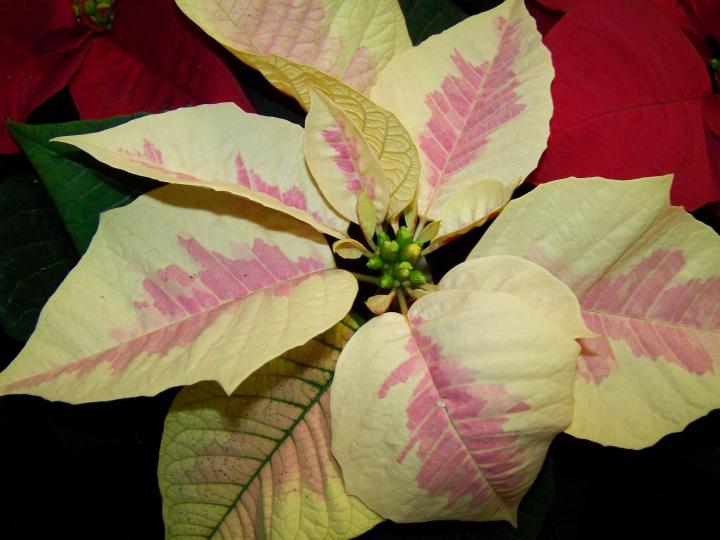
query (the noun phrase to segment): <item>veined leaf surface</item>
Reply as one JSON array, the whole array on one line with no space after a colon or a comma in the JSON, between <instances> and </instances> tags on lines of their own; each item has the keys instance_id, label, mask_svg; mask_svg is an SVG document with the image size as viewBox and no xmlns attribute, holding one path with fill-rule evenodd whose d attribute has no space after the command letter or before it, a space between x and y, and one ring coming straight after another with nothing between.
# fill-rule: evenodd
<instances>
[{"instance_id":1,"label":"veined leaf surface","mask_svg":"<svg viewBox=\"0 0 720 540\"><path fill-rule=\"evenodd\" d=\"M155 394L167 388L207 380L217 380L226 391L232 392L247 376L270 359L324 331L347 313L358 289L354 278L347 272L335 269L331 252L321 235L303 223L240 198L234 198L209 190L180 186L167 186L140 197L130 205L103 214L98 232L84 257L44 307L36 330L16 360L0 376L0 394L24 393L76 403Z\"/></svg>"},{"instance_id":2,"label":"veined leaf surface","mask_svg":"<svg viewBox=\"0 0 720 540\"><path fill-rule=\"evenodd\" d=\"M144 117L98 133L60 137L54 140L77 146L102 162L129 172L167 182L200 186L241 195L276 210L284 212L311 225L321 232L342 238L349 224L329 207L307 171L303 157L303 129L284 120L247 113L232 103L180 109L166 113Z\"/></svg>"},{"instance_id":3,"label":"veined leaf surface","mask_svg":"<svg viewBox=\"0 0 720 540\"><path fill-rule=\"evenodd\" d=\"M383 60L372 69L377 70L386 64L394 54L411 47L400 8L396 2L387 0L363 0L355 2L341 2L337 0L314 0L283 8L294 14L287 20L278 20L278 4L271 2L237 2L232 10L223 11L217 2L207 8L208 0L177 0L179 7L196 23L226 47L242 61L260 71L272 85L296 99L308 111L310 107L310 88L321 92L345 113L362 132L388 178L395 188L389 211L391 216L399 214L415 195L420 166L417 150L408 132L393 114L376 105L363 94L375 79L374 72L366 87L353 87L352 82L301 55L315 47L318 18L339 21L349 13L356 17L345 21L350 27L343 31L343 40L352 40L366 32L363 21L368 18L380 31L371 40L381 44ZM294 47L300 56L288 54L287 48L293 49L292 44L278 49L265 41L278 34L289 40L301 40L305 45ZM271 24L261 29L257 21L263 9L267 10ZM263 40L253 41L250 36L257 31L264 35ZM273 33L278 25L282 26L280 33ZM348 53L356 54L359 49L351 48ZM304 18L311 12L315 18ZM373 31L366 34L369 39Z\"/></svg>"},{"instance_id":4,"label":"veined leaf surface","mask_svg":"<svg viewBox=\"0 0 720 540\"><path fill-rule=\"evenodd\" d=\"M295 63L317 68L363 92L369 89L375 81L378 72L396 53L412 47L402 13L395 0L358 0L351 2L339 0L303 0L296 2L257 0L175 0L179 7L206 32L229 49L258 55L283 57ZM259 70L273 83L278 74L264 71L263 66L248 63Z\"/></svg>"},{"instance_id":5,"label":"veined leaf surface","mask_svg":"<svg viewBox=\"0 0 720 540\"><path fill-rule=\"evenodd\" d=\"M602 179L569 179L546 184L510 204L471 253L471 257L512 253L538 263L566 283L579 298L585 322L599 337L582 339L583 350L577 366L574 421L567 433L608 445L637 448L649 446L668 433L675 432L720 405L720 237L680 208L669 206L670 176L620 182Z\"/></svg>"},{"instance_id":6,"label":"veined leaf surface","mask_svg":"<svg viewBox=\"0 0 720 540\"><path fill-rule=\"evenodd\" d=\"M358 222L358 195L362 192L367 193L374 203L377 221L382 223L387 212L392 188L381 166L362 133L354 124L348 115L323 95L311 90L312 103L306 120L304 146L305 156L308 166L323 194L334 208L349 221Z\"/></svg>"},{"instance_id":7,"label":"veined leaf surface","mask_svg":"<svg viewBox=\"0 0 720 540\"><path fill-rule=\"evenodd\" d=\"M271 82L277 87L297 99L307 111L310 107L310 88L321 92L346 114L361 131L373 153L380 162L389 181L395 188L390 200L389 215L394 216L400 213L412 200L415 195L420 171L420 162L417 149L408 132L395 115L379 106L362 94L344 83L314 68L294 63L281 57L252 55L234 51L242 60L257 66L275 66L283 76ZM261 71L267 76L268 68Z\"/></svg>"},{"instance_id":8,"label":"veined leaf surface","mask_svg":"<svg viewBox=\"0 0 720 540\"><path fill-rule=\"evenodd\" d=\"M158 473L168 538L265 538L272 539L301 538L352 539L382 520L357 499L346 494L339 468L330 452L329 390L338 353L359 325L348 317L323 334L273 360L252 375L229 397L215 384L204 383L186 388L177 397L167 417L160 454Z\"/></svg>"},{"instance_id":9,"label":"veined leaf surface","mask_svg":"<svg viewBox=\"0 0 720 540\"><path fill-rule=\"evenodd\" d=\"M418 206L420 214L443 222L439 241L481 223L508 200L515 187L535 168L547 141L552 106L550 88L553 72L550 56L521 0L508 0L497 8L467 19L448 30L397 56L383 69L371 94L373 99L396 114L407 128L420 150L423 167L418 187Z\"/></svg>"},{"instance_id":10,"label":"veined leaf surface","mask_svg":"<svg viewBox=\"0 0 720 540\"><path fill-rule=\"evenodd\" d=\"M441 519L455 519L476 521L499 520L516 521L518 504L539 471L552 438L571 423L574 365L579 349L572 333L542 315L537 306L524 300L526 289L516 296L510 283L500 292L477 292L472 284L449 283L453 288L428 294L412 304L407 317L394 313L383 314L363 326L341 352L331 395L333 450L342 468L348 492L360 497L371 509L396 522ZM577 303L559 318L566 321L579 318Z\"/></svg>"}]
</instances>

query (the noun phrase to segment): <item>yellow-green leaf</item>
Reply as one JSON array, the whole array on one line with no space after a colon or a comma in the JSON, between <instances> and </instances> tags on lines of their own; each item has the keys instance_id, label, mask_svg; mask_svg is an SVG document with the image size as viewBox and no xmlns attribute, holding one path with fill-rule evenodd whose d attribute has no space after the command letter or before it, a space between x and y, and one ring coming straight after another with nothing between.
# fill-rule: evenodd
<instances>
[{"instance_id":1,"label":"yellow-green leaf","mask_svg":"<svg viewBox=\"0 0 720 540\"><path fill-rule=\"evenodd\" d=\"M376 80L377 73L396 53L411 47L403 15L395 0L303 0L292 2L257 0L175 0L181 10L212 37L234 52L249 53L258 57L273 56L286 58L297 64L314 67L352 86L361 92L368 90ZM271 83L286 77L282 67L254 62L249 55L241 58L264 74Z\"/></svg>"},{"instance_id":2,"label":"yellow-green leaf","mask_svg":"<svg viewBox=\"0 0 720 540\"><path fill-rule=\"evenodd\" d=\"M367 248L361 243L351 238L348 238L335 241L332 246L333 251L343 258L348 259L358 259L365 255L369 257L371 254Z\"/></svg>"},{"instance_id":3,"label":"yellow-green leaf","mask_svg":"<svg viewBox=\"0 0 720 540\"><path fill-rule=\"evenodd\" d=\"M340 464L348 492L361 498L370 508L389 519L400 522L451 519L478 521L505 520L515 523L518 505L538 473L552 438L571 423L574 365L580 348L572 336L517 296L504 292L478 292L464 288L429 293L412 304L407 317L391 312L371 320L356 333L340 354L331 398L333 451Z\"/></svg>"},{"instance_id":4,"label":"yellow-green leaf","mask_svg":"<svg viewBox=\"0 0 720 540\"><path fill-rule=\"evenodd\" d=\"M166 420L160 452L158 476L162 498L167 538L204 539L219 536L230 538L265 538L269 539L306 538L342 539L355 537L382 520L355 498L346 494L339 468L330 452L329 390L338 353L359 325L347 317L322 335L272 361L254 373L229 397L216 384L204 383L186 388L176 398Z\"/></svg>"},{"instance_id":5,"label":"yellow-green leaf","mask_svg":"<svg viewBox=\"0 0 720 540\"><path fill-rule=\"evenodd\" d=\"M345 236L349 223L329 207L308 172L303 157L303 129L284 120L247 113L232 103L225 103L180 109L166 113L144 117L98 133L60 137L54 140L77 146L104 163L140 175L171 183L197 185L246 197L270 208L284 212L311 225L322 232L340 238Z\"/></svg>"},{"instance_id":6,"label":"yellow-green leaf","mask_svg":"<svg viewBox=\"0 0 720 540\"><path fill-rule=\"evenodd\" d=\"M424 244L434 239L437 235L440 230L441 223L437 221L432 222L428 223L419 231L416 241L420 244Z\"/></svg>"},{"instance_id":7,"label":"yellow-green leaf","mask_svg":"<svg viewBox=\"0 0 720 540\"><path fill-rule=\"evenodd\" d=\"M575 387L575 417L568 433L604 444L632 448L648 447L666 434L681 430L690 422L720 406L720 237L680 208L669 206L670 176L629 181L614 181L597 178L560 180L543 185L527 195L510 203L472 252L471 256L513 254L536 262L566 283L579 298L584 321L599 337L582 339L583 351L578 363Z\"/></svg>"},{"instance_id":8,"label":"yellow-green leaf","mask_svg":"<svg viewBox=\"0 0 720 540\"><path fill-rule=\"evenodd\" d=\"M374 202L367 193L364 191L358 194L356 211L358 223L365 239L371 247L375 246L373 238L374 238L377 222Z\"/></svg>"},{"instance_id":9,"label":"yellow-green leaf","mask_svg":"<svg viewBox=\"0 0 720 540\"><path fill-rule=\"evenodd\" d=\"M390 293L370 296L365 302L368 309L376 315L381 315L387 311L396 297L395 291L391 291Z\"/></svg>"},{"instance_id":10,"label":"yellow-green leaf","mask_svg":"<svg viewBox=\"0 0 720 540\"><path fill-rule=\"evenodd\" d=\"M225 390L231 393L246 377L269 360L325 330L348 313L358 287L352 274L335 268L332 255L322 236L308 225L243 199L210 190L181 186L168 186L142 196L128 206L102 214L98 231L84 257L46 304L33 335L14 362L0 376L0 394L26 393L74 403L155 394L167 388L207 380L218 381Z\"/></svg>"},{"instance_id":11,"label":"yellow-green leaf","mask_svg":"<svg viewBox=\"0 0 720 540\"><path fill-rule=\"evenodd\" d=\"M552 107L550 88L553 72L549 51L543 46L533 18L527 13L522 0L508 0L496 8L467 19L439 35L431 37L418 46L397 55L382 71L371 93L373 99L396 114L406 127L419 147L423 166L418 188L419 214L442 222L441 237L449 237L481 223L508 200L513 190L536 166L547 140Z\"/></svg>"},{"instance_id":12,"label":"yellow-green leaf","mask_svg":"<svg viewBox=\"0 0 720 540\"><path fill-rule=\"evenodd\" d=\"M304 151L308 167L324 196L337 211L348 220L358 223L358 194L367 193L373 202L377 221L382 222L387 212L392 188L377 158L371 149L363 134L344 111L323 95L310 89L311 105L305 124Z\"/></svg>"}]
</instances>

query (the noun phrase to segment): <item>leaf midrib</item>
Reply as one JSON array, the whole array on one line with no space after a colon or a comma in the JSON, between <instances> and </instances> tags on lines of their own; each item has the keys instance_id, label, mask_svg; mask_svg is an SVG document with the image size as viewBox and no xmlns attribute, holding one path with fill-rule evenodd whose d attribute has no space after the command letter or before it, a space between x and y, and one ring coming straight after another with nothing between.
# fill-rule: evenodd
<instances>
[{"instance_id":1,"label":"leaf midrib","mask_svg":"<svg viewBox=\"0 0 720 540\"><path fill-rule=\"evenodd\" d=\"M256 479L260 473L270 462L274 455L292 435L295 429L305 417L308 412L318 403L322 397L329 389L334 377L334 370L328 377L327 382L317 389L317 393L288 429L284 430L284 435L278 441L266 458L262 461L248 481L243 485L238 494L233 501L228 507L226 512L218 521L217 525L205 538L209 540L216 534L221 526L236 506L249 487ZM348 325L344 319L337 322L354 331L358 330ZM318 338L312 338L327 347L328 343ZM314 369L316 367L308 364L301 364ZM334 345L330 348L337 349Z\"/></svg>"}]
</instances>

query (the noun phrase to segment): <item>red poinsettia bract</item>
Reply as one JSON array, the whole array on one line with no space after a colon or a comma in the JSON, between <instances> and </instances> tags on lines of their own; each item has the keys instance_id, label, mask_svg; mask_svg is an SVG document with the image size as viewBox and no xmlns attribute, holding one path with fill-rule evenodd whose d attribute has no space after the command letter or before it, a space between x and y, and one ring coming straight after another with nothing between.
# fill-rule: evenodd
<instances>
[{"instance_id":1,"label":"red poinsettia bract","mask_svg":"<svg viewBox=\"0 0 720 540\"><path fill-rule=\"evenodd\" d=\"M700 46L703 37L713 32L711 23L702 22L719 8L700 2L597 0L543 0L544 6L569 10L546 35L545 42L552 53L556 76L553 86L554 111L548 148L531 180L537 183L570 176L602 176L612 178L626 178L675 173L671 195L672 202L691 210L720 199L720 137L711 129L717 125L718 99L708 67L709 51Z\"/></svg>"},{"instance_id":2,"label":"red poinsettia bract","mask_svg":"<svg viewBox=\"0 0 720 540\"><path fill-rule=\"evenodd\" d=\"M86 16L76 17L71 0L39 0L35 2L0 1L0 8L4 14L0 22L0 77L3 82L0 86L0 153L9 153L19 149L8 132L5 120L24 121L33 110L69 84L73 99L82 118L99 118L142 111L155 112L188 105L232 101L249 111L253 109L220 55L223 50L194 27L175 6L173 0L117 0L111 28L104 32Z\"/></svg>"}]
</instances>

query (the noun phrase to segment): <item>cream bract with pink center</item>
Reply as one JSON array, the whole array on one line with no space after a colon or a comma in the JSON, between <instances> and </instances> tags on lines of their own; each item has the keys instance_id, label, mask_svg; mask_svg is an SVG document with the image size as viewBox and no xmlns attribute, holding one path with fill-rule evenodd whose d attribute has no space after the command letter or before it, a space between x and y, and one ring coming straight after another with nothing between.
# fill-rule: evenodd
<instances>
[{"instance_id":1,"label":"cream bract with pink center","mask_svg":"<svg viewBox=\"0 0 720 540\"><path fill-rule=\"evenodd\" d=\"M228 393L265 362L327 329L347 313L358 290L352 274L335 268L332 255L322 236L306 224L248 201L209 190L170 185L143 196L130 205L103 214L100 227L84 257L46 304L32 337L13 363L0 374L0 394L24 393L75 403L155 394L167 388L205 380L217 380Z\"/></svg>"},{"instance_id":2,"label":"cream bract with pink center","mask_svg":"<svg viewBox=\"0 0 720 540\"><path fill-rule=\"evenodd\" d=\"M246 197L274 209L279 210L311 225L321 232L340 238L345 236L349 222L329 207L307 170L303 157L303 128L284 120L247 113L231 103L186 108L141 118L98 133L61 137L54 140L74 145L103 162L129 172L165 182L205 187Z\"/></svg>"},{"instance_id":3,"label":"cream bract with pink center","mask_svg":"<svg viewBox=\"0 0 720 540\"><path fill-rule=\"evenodd\" d=\"M565 312L558 311L555 318L570 324L563 326L543 315L535 296L510 284L498 284L497 291L477 292L473 284L450 283L451 288L423 296L411 306L407 317L392 312L375 318L360 329L341 353L333 383L332 406L333 451L341 466L348 491L387 518L400 522L440 519L505 520L515 523L518 504L538 473L551 440L571 422L574 369L579 347L574 338L579 316L577 304L567 303ZM557 280L536 266L537 282L543 285ZM573 299L566 287L562 297ZM585 327L577 329L587 335Z\"/></svg>"},{"instance_id":4,"label":"cream bract with pink center","mask_svg":"<svg viewBox=\"0 0 720 540\"><path fill-rule=\"evenodd\" d=\"M360 192L365 191L375 204L377 222L382 222L387 214L390 197L393 187L386 176L382 167L361 131L347 114L321 93L311 90L311 104L305 124L304 153L308 166L325 197L342 216L351 221L358 223L357 197Z\"/></svg>"},{"instance_id":5,"label":"cream bract with pink center","mask_svg":"<svg viewBox=\"0 0 720 540\"><path fill-rule=\"evenodd\" d=\"M536 262L568 285L579 299L584 320L597 337L583 338L575 383L575 415L568 433L604 444L632 448L648 447L666 434L683 429L690 422L720 406L720 238L711 228L695 220L681 208L669 206L669 192L672 176L617 182L598 178L562 180L546 184L510 204L475 247L470 257L511 254Z\"/></svg>"},{"instance_id":6,"label":"cream bract with pink center","mask_svg":"<svg viewBox=\"0 0 720 540\"><path fill-rule=\"evenodd\" d=\"M378 71L398 52L412 47L402 12L396 0L303 0L291 2L278 0L175 0L181 10L212 37L238 55L242 60L258 69L274 84L286 77L282 69L275 68L271 62L262 62L263 58L281 57L300 65L315 67L365 93L374 82Z\"/></svg>"},{"instance_id":7,"label":"cream bract with pink center","mask_svg":"<svg viewBox=\"0 0 720 540\"><path fill-rule=\"evenodd\" d=\"M494 9L470 18L413 48L397 55L382 71L371 92L372 99L396 114L409 131L421 154L422 170L418 188L418 210L420 215L443 222L437 245L480 223L509 200L512 191L535 167L546 145L552 108L550 89L553 73L549 51L543 46L533 18L527 13L522 0L509 0Z\"/></svg>"}]
</instances>

